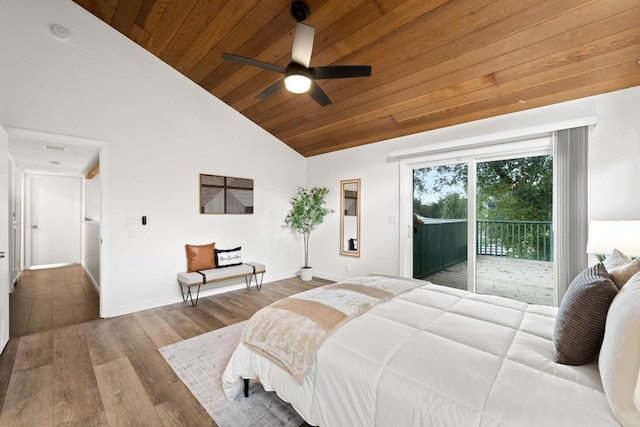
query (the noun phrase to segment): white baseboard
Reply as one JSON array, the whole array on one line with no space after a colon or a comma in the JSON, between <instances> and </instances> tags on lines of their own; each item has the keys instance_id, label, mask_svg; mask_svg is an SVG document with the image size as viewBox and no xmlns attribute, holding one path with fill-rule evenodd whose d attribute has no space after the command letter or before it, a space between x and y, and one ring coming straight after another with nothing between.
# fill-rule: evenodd
<instances>
[{"instance_id":1,"label":"white baseboard","mask_svg":"<svg viewBox=\"0 0 640 427\"><path fill-rule=\"evenodd\" d=\"M191 304L190 301L184 302L180 290L179 285L176 284L176 295L174 296L140 302L108 309L109 313L107 317L115 317L136 312L160 307L178 303ZM246 288L245 280L239 282L215 285L205 285L205 287L201 288L199 298L204 298L210 296L232 291ZM297 276L297 271L268 276L265 274L263 285L273 282L286 279ZM255 289L255 283L252 283L252 289ZM197 292L196 287L191 290Z\"/></svg>"},{"instance_id":2,"label":"white baseboard","mask_svg":"<svg viewBox=\"0 0 640 427\"><path fill-rule=\"evenodd\" d=\"M100 288L98 284L92 275L83 263L81 263L81 265L86 274L89 278L97 292L100 296Z\"/></svg>"},{"instance_id":3,"label":"white baseboard","mask_svg":"<svg viewBox=\"0 0 640 427\"><path fill-rule=\"evenodd\" d=\"M341 282L349 278L345 276L340 276L328 273L322 272L314 272L314 276L318 278L319 278L336 282Z\"/></svg>"},{"instance_id":4,"label":"white baseboard","mask_svg":"<svg viewBox=\"0 0 640 427\"><path fill-rule=\"evenodd\" d=\"M15 286L18 282L22 273L22 271L19 271L16 276L14 280L12 281L11 286L9 292L9 293L13 293Z\"/></svg>"}]
</instances>

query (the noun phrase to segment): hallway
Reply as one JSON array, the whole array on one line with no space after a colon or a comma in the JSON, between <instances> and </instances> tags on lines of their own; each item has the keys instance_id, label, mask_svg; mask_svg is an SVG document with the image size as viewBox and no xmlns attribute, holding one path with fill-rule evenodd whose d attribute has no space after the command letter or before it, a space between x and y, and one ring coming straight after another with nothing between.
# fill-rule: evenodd
<instances>
[{"instance_id":1,"label":"hallway","mask_svg":"<svg viewBox=\"0 0 640 427\"><path fill-rule=\"evenodd\" d=\"M74 265L65 267L37 270L26 270L22 272L19 281L9 299L10 309L10 337L24 336L90 321L99 318L99 296L94 286L80 265Z\"/></svg>"}]
</instances>

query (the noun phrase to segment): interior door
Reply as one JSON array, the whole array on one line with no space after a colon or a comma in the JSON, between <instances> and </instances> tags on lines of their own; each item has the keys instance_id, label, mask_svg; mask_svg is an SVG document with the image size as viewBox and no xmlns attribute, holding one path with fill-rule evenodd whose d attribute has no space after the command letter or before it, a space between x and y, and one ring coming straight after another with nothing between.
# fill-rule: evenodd
<instances>
[{"instance_id":1,"label":"interior door","mask_svg":"<svg viewBox=\"0 0 640 427\"><path fill-rule=\"evenodd\" d=\"M77 177L41 175L29 175L27 187L28 200L26 213L27 221L27 241L30 245L26 252L29 256L27 264L31 267L43 267L64 265L77 263L81 262L81 227L82 223L81 212L81 179Z\"/></svg>"},{"instance_id":2,"label":"interior door","mask_svg":"<svg viewBox=\"0 0 640 427\"><path fill-rule=\"evenodd\" d=\"M5 198L4 202L0 206L4 206L0 211L0 353L4 349L9 339L9 273L7 252L8 250L8 235L9 231L8 212L7 206L10 206L8 198L10 193L8 188L9 184L8 175L9 166L8 155L8 136L4 129L0 126L0 195Z\"/></svg>"}]
</instances>

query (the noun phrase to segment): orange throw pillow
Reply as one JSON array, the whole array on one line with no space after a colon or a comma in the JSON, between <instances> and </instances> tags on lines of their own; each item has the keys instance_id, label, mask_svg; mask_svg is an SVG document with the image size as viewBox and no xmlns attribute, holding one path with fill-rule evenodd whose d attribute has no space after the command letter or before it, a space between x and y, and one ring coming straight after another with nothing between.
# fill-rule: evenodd
<instances>
[{"instance_id":1,"label":"orange throw pillow","mask_svg":"<svg viewBox=\"0 0 640 427\"><path fill-rule=\"evenodd\" d=\"M215 248L215 241L214 243L203 245L185 245L188 264L188 272L192 272L196 271L216 268L214 252Z\"/></svg>"}]
</instances>

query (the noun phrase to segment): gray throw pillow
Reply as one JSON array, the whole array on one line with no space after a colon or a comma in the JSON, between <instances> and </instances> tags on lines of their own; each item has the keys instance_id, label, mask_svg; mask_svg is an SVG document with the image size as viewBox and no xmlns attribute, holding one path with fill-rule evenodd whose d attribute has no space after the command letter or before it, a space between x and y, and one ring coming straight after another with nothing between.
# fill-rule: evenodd
<instances>
[{"instance_id":1,"label":"gray throw pillow","mask_svg":"<svg viewBox=\"0 0 640 427\"><path fill-rule=\"evenodd\" d=\"M606 317L610 306L618 290L609 275L604 265L600 263L586 269L573 280L559 307L554 329L554 356L557 363L569 365L583 365L592 362L599 352L604 335Z\"/></svg>"}]
</instances>

